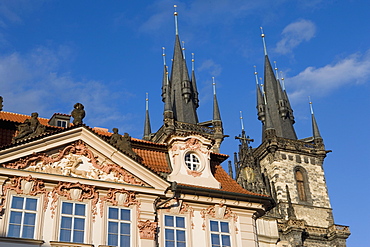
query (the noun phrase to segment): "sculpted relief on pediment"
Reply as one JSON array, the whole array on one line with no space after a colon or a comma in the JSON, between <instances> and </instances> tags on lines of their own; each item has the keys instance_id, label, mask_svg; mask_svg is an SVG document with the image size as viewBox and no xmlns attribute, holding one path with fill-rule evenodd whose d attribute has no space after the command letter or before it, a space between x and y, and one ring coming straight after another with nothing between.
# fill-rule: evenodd
<instances>
[{"instance_id":1,"label":"sculpted relief on pediment","mask_svg":"<svg viewBox=\"0 0 370 247\"><path fill-rule=\"evenodd\" d=\"M147 184L117 164L100 164L97 158L84 142L80 140L75 143L68 146L58 152L58 153L50 155L42 154L34 154L28 157L12 163L2 164L4 168L20 169L37 172L62 175L65 176L86 178L89 179L109 181L121 183L125 183L144 186Z\"/></svg>"}]
</instances>

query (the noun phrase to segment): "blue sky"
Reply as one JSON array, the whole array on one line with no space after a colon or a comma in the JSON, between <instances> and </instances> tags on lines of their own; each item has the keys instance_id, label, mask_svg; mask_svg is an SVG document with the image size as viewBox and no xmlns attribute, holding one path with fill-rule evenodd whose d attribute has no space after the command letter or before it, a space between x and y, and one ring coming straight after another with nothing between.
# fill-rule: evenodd
<instances>
[{"instance_id":1,"label":"blue sky","mask_svg":"<svg viewBox=\"0 0 370 247\"><path fill-rule=\"evenodd\" d=\"M200 96L199 119L203 121L212 119L212 76L215 76L219 104L226 134L231 135L223 143L220 151L232 156L239 144L233 138L240 133L239 111L243 111L244 123L247 134L255 139L254 148L260 143L261 125L257 119L254 72L254 64L260 76L263 75L263 49L260 33L260 26L264 28L268 53L271 61L275 61L284 78L296 119L295 127L299 138L311 136L311 125L308 96L311 96L317 121L327 149L334 151L326 158L324 166L336 224L350 225L352 233L347 246L362 246L370 241L368 231L370 216L367 206L370 202L368 188L369 160L367 156L369 132L370 54L370 27L369 16L370 6L367 1L303 0L299 1L279 0L272 1L224 0L173 1L169 0L149 1L37 1L3 0L0 4L0 93L4 98L4 110L24 114L36 111L43 117L50 118L54 112L71 113L74 103L79 102L85 104L86 114L85 123L92 127L119 128L121 133L128 132L132 137L142 138L145 106L145 92L149 93L149 105L153 133L162 125L161 79L162 75L162 47L166 48L167 64L172 57L174 38L173 4L178 4L180 38L185 42L186 56L190 67L191 53L195 53L195 69Z\"/></svg>"}]
</instances>

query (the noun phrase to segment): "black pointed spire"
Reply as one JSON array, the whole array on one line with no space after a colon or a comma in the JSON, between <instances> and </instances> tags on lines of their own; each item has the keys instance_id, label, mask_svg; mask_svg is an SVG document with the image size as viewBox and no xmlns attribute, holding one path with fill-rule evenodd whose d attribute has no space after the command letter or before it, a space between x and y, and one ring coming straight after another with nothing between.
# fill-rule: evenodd
<instances>
[{"instance_id":1,"label":"black pointed spire","mask_svg":"<svg viewBox=\"0 0 370 247\"><path fill-rule=\"evenodd\" d=\"M265 111L270 113L271 127L269 125L270 123L266 123L263 130L266 130L267 126L276 130L276 134L277 136L296 140L297 138L293 125L294 121L289 113L287 96L284 93L282 89L279 81L277 80L267 54L265 40L265 36L263 32L261 28L262 33L262 37L264 48L265 57L264 76L264 81ZM257 98L259 94L257 89Z\"/></svg>"},{"instance_id":2,"label":"black pointed spire","mask_svg":"<svg viewBox=\"0 0 370 247\"><path fill-rule=\"evenodd\" d=\"M258 115L258 119L263 122L265 121L265 105L264 98L262 94L261 89L259 85L258 76L258 74L256 70L256 66L254 66L255 70L254 74L255 74L256 85L257 99L257 106Z\"/></svg>"},{"instance_id":3,"label":"black pointed spire","mask_svg":"<svg viewBox=\"0 0 370 247\"><path fill-rule=\"evenodd\" d=\"M170 80L171 90L171 98L173 107L172 108L175 120L177 121L194 124L198 123L198 119L196 111L197 105L195 102L195 97L194 92L196 91L195 86L192 81L190 81L187 67L183 51L178 33L178 15L175 10L175 21L176 35L175 40L173 60Z\"/></svg>"},{"instance_id":4,"label":"black pointed spire","mask_svg":"<svg viewBox=\"0 0 370 247\"><path fill-rule=\"evenodd\" d=\"M149 113L149 104L148 93L146 93L146 113L145 117L144 132L143 139L146 140L150 140L151 130L150 120Z\"/></svg>"},{"instance_id":5,"label":"black pointed spire","mask_svg":"<svg viewBox=\"0 0 370 247\"><path fill-rule=\"evenodd\" d=\"M213 82L212 86L213 84L213 99L214 97L213 104L213 120L216 121L221 121L221 117L219 108L216 94L216 84L213 76L212 78Z\"/></svg>"},{"instance_id":6,"label":"black pointed spire","mask_svg":"<svg viewBox=\"0 0 370 247\"><path fill-rule=\"evenodd\" d=\"M311 115L312 123L312 127L313 137L315 142L322 142L323 140L320 133L315 117L313 109L312 103L310 100L309 104L310 104Z\"/></svg>"},{"instance_id":7,"label":"black pointed spire","mask_svg":"<svg viewBox=\"0 0 370 247\"><path fill-rule=\"evenodd\" d=\"M195 107L198 108L199 106L199 100L198 96L199 94L197 90L196 80L195 73L195 67L194 65L195 61L194 57L194 53L192 53L192 70L191 81L193 88L192 87L194 98Z\"/></svg>"},{"instance_id":8,"label":"black pointed spire","mask_svg":"<svg viewBox=\"0 0 370 247\"><path fill-rule=\"evenodd\" d=\"M233 178L233 173L232 164L230 160L228 162L228 172L230 177Z\"/></svg>"}]
</instances>

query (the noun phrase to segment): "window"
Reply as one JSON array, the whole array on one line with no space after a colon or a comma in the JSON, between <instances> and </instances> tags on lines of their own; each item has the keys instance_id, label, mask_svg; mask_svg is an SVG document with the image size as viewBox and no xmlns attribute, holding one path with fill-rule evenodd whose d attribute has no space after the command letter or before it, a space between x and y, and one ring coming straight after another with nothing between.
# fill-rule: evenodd
<instances>
[{"instance_id":1,"label":"window","mask_svg":"<svg viewBox=\"0 0 370 247\"><path fill-rule=\"evenodd\" d=\"M35 226L36 222L37 204L38 198L33 198L17 196L13 196L11 202L10 212L9 225L7 237L28 238L34 238Z\"/></svg>"},{"instance_id":2,"label":"window","mask_svg":"<svg viewBox=\"0 0 370 247\"><path fill-rule=\"evenodd\" d=\"M84 241L85 222L86 216L86 204L78 203L62 202L61 224L60 231L60 241L68 242L83 243Z\"/></svg>"},{"instance_id":3,"label":"window","mask_svg":"<svg viewBox=\"0 0 370 247\"><path fill-rule=\"evenodd\" d=\"M60 127L67 127L67 121L63 120L57 120L57 126Z\"/></svg>"},{"instance_id":4,"label":"window","mask_svg":"<svg viewBox=\"0 0 370 247\"><path fill-rule=\"evenodd\" d=\"M307 199L305 191L305 181L304 176L301 170L296 170L295 175L297 186L298 193L299 199L299 200L303 201L307 201Z\"/></svg>"},{"instance_id":5,"label":"window","mask_svg":"<svg viewBox=\"0 0 370 247\"><path fill-rule=\"evenodd\" d=\"M192 153L189 153L185 155L185 162L187 166L190 170L196 171L198 170L200 166L200 162L198 156L197 158L196 154Z\"/></svg>"},{"instance_id":6,"label":"window","mask_svg":"<svg viewBox=\"0 0 370 247\"><path fill-rule=\"evenodd\" d=\"M131 231L131 209L126 209L115 207L109 207L108 210L108 246L114 246L127 247L131 246L131 237L130 239Z\"/></svg>"},{"instance_id":7,"label":"window","mask_svg":"<svg viewBox=\"0 0 370 247\"><path fill-rule=\"evenodd\" d=\"M165 230L165 247L186 247L186 234L185 217L181 216L175 216L166 215L164 216Z\"/></svg>"},{"instance_id":8,"label":"window","mask_svg":"<svg viewBox=\"0 0 370 247\"><path fill-rule=\"evenodd\" d=\"M211 246L214 247L230 247L231 245L230 234L229 227L229 223L227 222L210 220L211 242Z\"/></svg>"}]
</instances>

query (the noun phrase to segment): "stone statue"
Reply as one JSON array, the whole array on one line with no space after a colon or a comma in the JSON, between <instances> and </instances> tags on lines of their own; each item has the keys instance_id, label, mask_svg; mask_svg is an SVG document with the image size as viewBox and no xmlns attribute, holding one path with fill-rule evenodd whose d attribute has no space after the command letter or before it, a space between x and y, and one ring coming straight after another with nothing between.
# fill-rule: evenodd
<instances>
[{"instance_id":1,"label":"stone statue","mask_svg":"<svg viewBox=\"0 0 370 247\"><path fill-rule=\"evenodd\" d=\"M112 129L113 133L109 140L110 143L114 146L121 151L123 151L135 157L138 155L132 150L131 141L131 137L126 132L122 137L118 132L118 128L114 128Z\"/></svg>"},{"instance_id":2,"label":"stone statue","mask_svg":"<svg viewBox=\"0 0 370 247\"><path fill-rule=\"evenodd\" d=\"M3 98L4 97L0 96L0 111L2 111L3 107Z\"/></svg>"},{"instance_id":3,"label":"stone statue","mask_svg":"<svg viewBox=\"0 0 370 247\"><path fill-rule=\"evenodd\" d=\"M84 107L81 103L77 103L74 105L74 109L71 114L74 119L73 122L74 125L78 125L83 123L82 119L85 117L85 112Z\"/></svg>"},{"instance_id":4,"label":"stone statue","mask_svg":"<svg viewBox=\"0 0 370 247\"><path fill-rule=\"evenodd\" d=\"M39 113L35 112L31 114L31 118L30 119L26 119L23 123L18 125L17 127L18 131L18 134L14 137L13 138L12 143L16 143L16 142L21 140L24 139L37 136L45 132L47 127L41 124L40 123L38 119L38 114Z\"/></svg>"}]
</instances>

